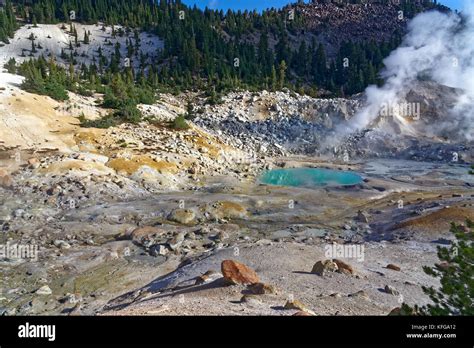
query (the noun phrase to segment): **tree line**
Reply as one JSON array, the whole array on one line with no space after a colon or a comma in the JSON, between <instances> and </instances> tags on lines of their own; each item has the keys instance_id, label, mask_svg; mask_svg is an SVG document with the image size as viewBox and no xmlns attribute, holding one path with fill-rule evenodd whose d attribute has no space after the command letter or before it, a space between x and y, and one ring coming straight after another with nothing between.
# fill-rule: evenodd
<instances>
[{"instance_id":1,"label":"tree line","mask_svg":"<svg viewBox=\"0 0 474 348\"><path fill-rule=\"evenodd\" d=\"M124 83L126 92L141 88L147 96L155 89L166 89L176 92L192 89L205 90L210 102L218 102L221 94L227 91L242 88L253 90L280 90L286 88L315 96L323 92L330 96L346 96L363 91L368 84L380 83L378 73L383 66L383 58L400 43L402 33L395 33L391 39L385 42L367 42L349 41L342 44L334 58L329 58L324 45L313 38L308 41L302 40L296 49L289 41L305 28L305 18L296 11L290 22L286 11L272 9L259 13L255 11L229 11L201 9L184 5L178 0L12 0L8 0L0 18L7 39L16 28L15 14L24 22L33 25L40 23L69 23L74 39L60 54L70 64L68 69L61 68L53 61L43 58L35 62L23 63L19 70L26 78L25 87L58 98L66 97L59 89L72 90L87 94L97 91L108 92L105 99L109 101L122 98L120 85ZM106 57L100 48L90 65L78 64L73 47L89 43L89 33L79 36L72 22L91 23L101 23L111 26L121 26L112 35L134 34L127 37L127 58L139 62L137 69L125 66L118 45L110 56ZM147 63L147 57L140 50L138 33L141 29L157 35L164 40L164 46L152 63ZM122 105L111 104L129 119L136 119L136 112L125 112L124 108L135 110L134 105L140 98L126 94L130 102ZM248 40L249 35L253 35L257 41ZM32 40L32 52L36 46ZM271 46L270 41L277 43Z\"/></svg>"},{"instance_id":2,"label":"tree line","mask_svg":"<svg viewBox=\"0 0 474 348\"><path fill-rule=\"evenodd\" d=\"M4 7L0 7L0 42L8 44L9 42L9 38L13 37L14 33L17 28L17 23L14 10L12 4L10 0L6 0Z\"/></svg>"}]
</instances>

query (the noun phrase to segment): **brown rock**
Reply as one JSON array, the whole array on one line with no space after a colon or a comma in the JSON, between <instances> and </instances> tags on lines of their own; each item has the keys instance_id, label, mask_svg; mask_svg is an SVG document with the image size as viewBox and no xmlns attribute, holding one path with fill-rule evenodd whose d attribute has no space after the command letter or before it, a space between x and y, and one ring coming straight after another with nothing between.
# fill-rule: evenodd
<instances>
[{"instance_id":1,"label":"brown rock","mask_svg":"<svg viewBox=\"0 0 474 348\"><path fill-rule=\"evenodd\" d=\"M6 170L0 168L0 186L3 187L8 188L12 186L13 186L13 181L11 177Z\"/></svg>"},{"instance_id":2,"label":"brown rock","mask_svg":"<svg viewBox=\"0 0 474 348\"><path fill-rule=\"evenodd\" d=\"M242 284L246 285L249 284L260 283L259 278L255 271L243 264L232 260L224 260L221 265L221 271L223 275L226 282L230 284Z\"/></svg>"},{"instance_id":3,"label":"brown rock","mask_svg":"<svg viewBox=\"0 0 474 348\"><path fill-rule=\"evenodd\" d=\"M169 213L168 220L176 222L180 224L187 225L191 225L195 223L196 215L194 211L189 209L175 209L170 214Z\"/></svg>"},{"instance_id":4,"label":"brown rock","mask_svg":"<svg viewBox=\"0 0 474 348\"><path fill-rule=\"evenodd\" d=\"M333 259L332 261L337 265L338 269L337 271L341 273L350 274L350 275L355 274L355 272L352 266L338 259Z\"/></svg>"},{"instance_id":5,"label":"brown rock","mask_svg":"<svg viewBox=\"0 0 474 348\"><path fill-rule=\"evenodd\" d=\"M276 294L277 292L274 286L264 283L256 283L249 285L248 288L253 294L261 295L262 294Z\"/></svg>"},{"instance_id":6,"label":"brown rock","mask_svg":"<svg viewBox=\"0 0 474 348\"><path fill-rule=\"evenodd\" d=\"M38 159L33 157L28 160L28 164L30 168L35 169L39 168L40 164L39 160Z\"/></svg>"},{"instance_id":7,"label":"brown rock","mask_svg":"<svg viewBox=\"0 0 474 348\"><path fill-rule=\"evenodd\" d=\"M239 219L246 218L249 214L245 206L241 205L240 203L229 201L220 201L215 203L208 207L208 211L214 218L221 219Z\"/></svg>"},{"instance_id":8,"label":"brown rock","mask_svg":"<svg viewBox=\"0 0 474 348\"><path fill-rule=\"evenodd\" d=\"M334 262L330 260L325 260L323 261L319 261L316 263L314 265L311 272L318 275L323 276L331 272L336 272L338 269L338 265Z\"/></svg>"},{"instance_id":9,"label":"brown rock","mask_svg":"<svg viewBox=\"0 0 474 348\"><path fill-rule=\"evenodd\" d=\"M388 269L390 269L396 271L401 271L401 268L398 266L393 264L389 264L385 267Z\"/></svg>"}]
</instances>

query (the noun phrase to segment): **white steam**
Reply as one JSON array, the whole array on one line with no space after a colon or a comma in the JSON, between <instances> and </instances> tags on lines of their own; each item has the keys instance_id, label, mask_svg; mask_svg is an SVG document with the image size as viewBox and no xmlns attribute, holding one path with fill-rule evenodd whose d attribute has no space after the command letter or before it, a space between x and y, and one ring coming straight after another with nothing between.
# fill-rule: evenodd
<instances>
[{"instance_id":1,"label":"white steam","mask_svg":"<svg viewBox=\"0 0 474 348\"><path fill-rule=\"evenodd\" d=\"M461 94L449 115L445 115L444 125L450 124L460 130L462 135L469 141L474 139L473 125L474 117L474 3L466 6L462 16L454 13L441 13L437 11L430 11L418 15L408 23L408 32L401 45L384 60L385 68L381 75L386 81L382 87L370 86L364 91L367 98L366 105L341 129L342 133L348 133L366 128L373 121L378 117L381 106L389 104L398 103L405 95L420 75L440 84L461 89Z\"/></svg>"}]
</instances>

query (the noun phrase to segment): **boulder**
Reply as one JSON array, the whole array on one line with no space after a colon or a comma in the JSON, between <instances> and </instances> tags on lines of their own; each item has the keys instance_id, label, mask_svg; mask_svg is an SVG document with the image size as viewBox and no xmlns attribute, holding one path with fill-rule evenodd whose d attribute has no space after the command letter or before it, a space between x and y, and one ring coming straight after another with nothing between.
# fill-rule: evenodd
<instances>
[{"instance_id":1,"label":"boulder","mask_svg":"<svg viewBox=\"0 0 474 348\"><path fill-rule=\"evenodd\" d=\"M168 220L176 222L180 224L187 225L189 225L195 223L196 215L194 211L189 209L175 209L169 214L168 219Z\"/></svg>"},{"instance_id":2,"label":"boulder","mask_svg":"<svg viewBox=\"0 0 474 348\"><path fill-rule=\"evenodd\" d=\"M274 286L264 283L255 283L248 286L248 290L254 294L258 295L265 294L274 294L278 293Z\"/></svg>"},{"instance_id":3,"label":"boulder","mask_svg":"<svg viewBox=\"0 0 474 348\"><path fill-rule=\"evenodd\" d=\"M315 315L315 313L307 308L302 302L296 299L292 299L294 300L288 300L284 306L285 309L296 309L296 310L305 312L311 315Z\"/></svg>"},{"instance_id":4,"label":"boulder","mask_svg":"<svg viewBox=\"0 0 474 348\"><path fill-rule=\"evenodd\" d=\"M182 244L184 240L184 232L179 232L177 235L168 241L168 246L169 246L171 250L175 250L179 248Z\"/></svg>"},{"instance_id":5,"label":"boulder","mask_svg":"<svg viewBox=\"0 0 474 348\"><path fill-rule=\"evenodd\" d=\"M399 291L397 290L393 287L389 285L386 285L384 288L385 292L392 295L396 296L400 295Z\"/></svg>"},{"instance_id":6,"label":"boulder","mask_svg":"<svg viewBox=\"0 0 474 348\"><path fill-rule=\"evenodd\" d=\"M11 177L6 170L0 168L0 187L8 188L12 186L13 186L13 181Z\"/></svg>"},{"instance_id":7,"label":"boulder","mask_svg":"<svg viewBox=\"0 0 474 348\"><path fill-rule=\"evenodd\" d=\"M71 245L67 242L63 240L55 240L53 243L55 246L61 249L70 249L71 247Z\"/></svg>"},{"instance_id":8,"label":"boulder","mask_svg":"<svg viewBox=\"0 0 474 348\"><path fill-rule=\"evenodd\" d=\"M261 304L261 297L251 294L246 294L244 295L243 295L240 301L243 303L251 304L256 305Z\"/></svg>"},{"instance_id":9,"label":"boulder","mask_svg":"<svg viewBox=\"0 0 474 348\"><path fill-rule=\"evenodd\" d=\"M352 266L338 259L333 259L332 261L337 265L338 269L337 271L341 273L348 274L352 275L355 274L355 271Z\"/></svg>"},{"instance_id":10,"label":"boulder","mask_svg":"<svg viewBox=\"0 0 474 348\"><path fill-rule=\"evenodd\" d=\"M224 260L221 265L221 271L223 275L226 282L230 284L245 284L243 285L258 283L260 282L259 278L255 271L243 264L233 260Z\"/></svg>"},{"instance_id":11,"label":"boulder","mask_svg":"<svg viewBox=\"0 0 474 348\"><path fill-rule=\"evenodd\" d=\"M370 299L367 293L363 290L360 290L356 292L348 295L348 297L359 298L365 299L366 300L370 300Z\"/></svg>"},{"instance_id":12,"label":"boulder","mask_svg":"<svg viewBox=\"0 0 474 348\"><path fill-rule=\"evenodd\" d=\"M36 294L41 295L51 295L52 293L52 291L48 285L45 285L36 290Z\"/></svg>"},{"instance_id":13,"label":"boulder","mask_svg":"<svg viewBox=\"0 0 474 348\"><path fill-rule=\"evenodd\" d=\"M402 269L398 266L393 264L389 264L385 267L388 269L395 270L395 271L399 271Z\"/></svg>"},{"instance_id":14,"label":"boulder","mask_svg":"<svg viewBox=\"0 0 474 348\"><path fill-rule=\"evenodd\" d=\"M414 308L410 308L409 306L402 305L402 307L396 307L391 310L388 315L389 316L407 316L407 315L411 316L419 314Z\"/></svg>"},{"instance_id":15,"label":"boulder","mask_svg":"<svg viewBox=\"0 0 474 348\"><path fill-rule=\"evenodd\" d=\"M334 262L330 260L322 260L324 261L319 261L315 263L312 269L311 273L313 273L322 276L329 274L327 273L336 272L338 269L338 265Z\"/></svg>"},{"instance_id":16,"label":"boulder","mask_svg":"<svg viewBox=\"0 0 474 348\"><path fill-rule=\"evenodd\" d=\"M245 206L241 205L240 203L229 201L219 201L207 207L207 210L213 219L243 219L248 216L248 212Z\"/></svg>"}]
</instances>

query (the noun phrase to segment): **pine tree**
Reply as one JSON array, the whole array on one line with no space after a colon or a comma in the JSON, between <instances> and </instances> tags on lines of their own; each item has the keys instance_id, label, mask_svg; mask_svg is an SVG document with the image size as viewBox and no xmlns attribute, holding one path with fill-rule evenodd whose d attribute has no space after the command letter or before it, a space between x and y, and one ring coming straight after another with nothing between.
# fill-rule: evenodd
<instances>
[{"instance_id":1,"label":"pine tree","mask_svg":"<svg viewBox=\"0 0 474 348\"><path fill-rule=\"evenodd\" d=\"M474 305L473 301L474 297L474 237L473 233L474 225L473 221L467 220L465 226L453 223L452 222L450 232L453 233L456 239L450 248L438 247L438 256L441 262L432 267L423 266L425 273L439 279L441 284L440 288L436 289L432 287L422 287L423 291L429 296L433 303L420 307L416 305L413 308L404 303L401 308L401 315L411 315L415 314L441 316L462 315L470 316L474 315Z\"/></svg>"},{"instance_id":2,"label":"pine tree","mask_svg":"<svg viewBox=\"0 0 474 348\"><path fill-rule=\"evenodd\" d=\"M5 63L4 67L9 73L14 74L15 74L17 69L16 66L16 62L15 58L10 58L6 64Z\"/></svg>"},{"instance_id":3,"label":"pine tree","mask_svg":"<svg viewBox=\"0 0 474 348\"><path fill-rule=\"evenodd\" d=\"M187 104L186 109L185 119L189 120L193 120L195 117L194 106L191 101L192 100L188 100Z\"/></svg>"},{"instance_id":4,"label":"pine tree","mask_svg":"<svg viewBox=\"0 0 474 348\"><path fill-rule=\"evenodd\" d=\"M89 33L88 35L87 31L84 32L84 36L83 43L85 44L89 44Z\"/></svg>"},{"instance_id":5,"label":"pine tree","mask_svg":"<svg viewBox=\"0 0 474 348\"><path fill-rule=\"evenodd\" d=\"M274 65L272 65L271 72L271 80L270 84L271 86L271 90L274 91L278 88L278 84L277 73Z\"/></svg>"},{"instance_id":6,"label":"pine tree","mask_svg":"<svg viewBox=\"0 0 474 348\"><path fill-rule=\"evenodd\" d=\"M285 61L283 59L280 63L279 67L278 80L278 88L279 90L283 89L285 82L287 66Z\"/></svg>"}]
</instances>

